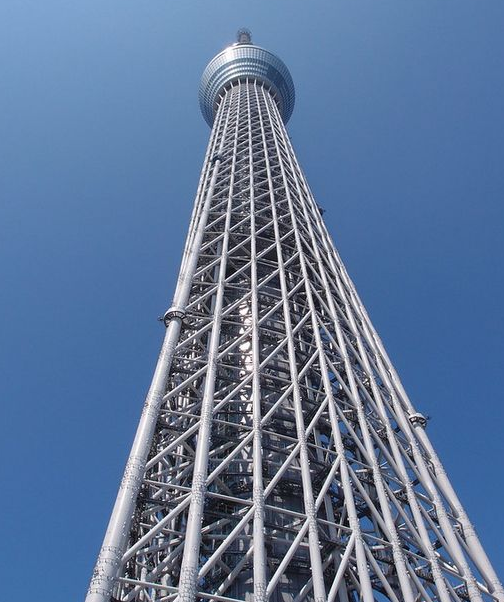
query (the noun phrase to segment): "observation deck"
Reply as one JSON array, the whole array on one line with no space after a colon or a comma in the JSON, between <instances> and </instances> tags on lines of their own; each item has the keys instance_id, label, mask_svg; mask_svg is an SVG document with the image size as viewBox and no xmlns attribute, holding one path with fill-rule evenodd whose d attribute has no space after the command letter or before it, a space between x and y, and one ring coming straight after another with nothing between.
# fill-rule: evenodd
<instances>
[{"instance_id":1,"label":"observation deck","mask_svg":"<svg viewBox=\"0 0 504 602\"><path fill-rule=\"evenodd\" d=\"M274 53L252 44L249 30L239 30L238 35L238 42L226 48L214 57L204 70L201 80L199 92L199 102L203 116L208 124L212 127L222 92L236 82L251 79L266 85L270 90L277 104L284 123L288 122L292 114L295 100L295 92L293 80L285 64Z\"/></svg>"}]
</instances>

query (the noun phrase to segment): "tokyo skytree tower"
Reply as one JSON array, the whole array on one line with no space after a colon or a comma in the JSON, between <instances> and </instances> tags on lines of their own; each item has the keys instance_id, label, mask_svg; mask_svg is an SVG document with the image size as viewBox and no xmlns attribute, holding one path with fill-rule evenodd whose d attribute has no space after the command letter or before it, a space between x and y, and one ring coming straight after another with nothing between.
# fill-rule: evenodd
<instances>
[{"instance_id":1,"label":"tokyo skytree tower","mask_svg":"<svg viewBox=\"0 0 504 602\"><path fill-rule=\"evenodd\" d=\"M368 602L388 600L394 602L504 602L504 590L425 432L426 419L413 408L332 242L291 145L285 126L294 110L294 84L286 66L274 54L253 44L248 31L240 30L237 42L214 57L203 73L200 90L200 107L211 131L172 306L164 316L165 338L87 597L87 602L267 602Z\"/></svg>"}]
</instances>

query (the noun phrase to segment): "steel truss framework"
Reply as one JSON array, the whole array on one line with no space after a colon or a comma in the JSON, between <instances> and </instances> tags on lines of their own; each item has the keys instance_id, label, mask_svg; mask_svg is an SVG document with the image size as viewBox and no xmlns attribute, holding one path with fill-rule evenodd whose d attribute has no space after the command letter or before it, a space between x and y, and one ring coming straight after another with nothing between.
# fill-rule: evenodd
<instances>
[{"instance_id":1,"label":"steel truss framework","mask_svg":"<svg viewBox=\"0 0 504 602\"><path fill-rule=\"evenodd\" d=\"M104 543L88 593L88 601L192 602L198 600L227 602L378 601L409 602L504 601L504 592L425 432L425 419L413 408L334 247L295 156L273 94L264 84L248 79L233 83L222 93L205 160L173 305L166 315L166 336Z\"/></svg>"}]
</instances>

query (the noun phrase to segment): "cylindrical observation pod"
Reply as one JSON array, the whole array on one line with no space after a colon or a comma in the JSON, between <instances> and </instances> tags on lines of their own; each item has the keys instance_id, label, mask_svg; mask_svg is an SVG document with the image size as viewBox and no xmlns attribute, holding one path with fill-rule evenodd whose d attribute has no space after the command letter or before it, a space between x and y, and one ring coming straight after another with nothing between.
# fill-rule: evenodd
<instances>
[{"instance_id":1,"label":"cylindrical observation pod","mask_svg":"<svg viewBox=\"0 0 504 602\"><path fill-rule=\"evenodd\" d=\"M253 80L263 83L269 88L277 104L284 123L288 122L292 114L295 100L295 91L293 81L289 71L285 64L273 53L251 43L250 31L245 30L239 30L238 35L238 42L226 48L214 57L204 70L201 80L199 92L199 102L202 113L208 124L212 126L221 96L225 90L238 81Z\"/></svg>"}]
</instances>

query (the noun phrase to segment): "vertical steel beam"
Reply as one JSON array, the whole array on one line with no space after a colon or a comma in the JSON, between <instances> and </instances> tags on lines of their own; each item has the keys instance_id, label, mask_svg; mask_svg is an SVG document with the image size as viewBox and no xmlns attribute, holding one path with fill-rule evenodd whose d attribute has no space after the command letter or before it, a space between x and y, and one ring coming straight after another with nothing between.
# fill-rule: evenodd
<instances>
[{"instance_id":1,"label":"vertical steel beam","mask_svg":"<svg viewBox=\"0 0 504 602\"><path fill-rule=\"evenodd\" d=\"M249 168L250 218L250 249L251 259L250 264L251 278L252 348L252 371L253 375L252 386L253 418L253 497L254 505L253 542L254 598L255 602L266 602L266 556L264 536L264 488L262 471L263 457L262 444L261 405L260 364L260 345L257 258L255 189L254 188L254 151L252 139L253 129L251 115L251 90L254 86L247 80L246 92L247 96L247 112Z\"/></svg>"},{"instance_id":2,"label":"vertical steel beam","mask_svg":"<svg viewBox=\"0 0 504 602\"><path fill-rule=\"evenodd\" d=\"M183 602L194 602L196 595L197 578L198 574L201 538L201 529L206 491L206 481L208 470L209 448L210 444L217 364L217 357L221 334L221 327L228 248L229 244L229 231L233 199L233 187L237 154L238 128L239 124L241 95L238 93L236 120L233 128L234 138L230 187L228 196L224 232L218 269L218 284L213 311L213 322L208 354L208 367L201 409L200 420L192 480L191 500L185 536L184 552L180 571L179 592L178 601ZM242 86L238 82L238 89ZM223 145L225 139L223 135Z\"/></svg>"},{"instance_id":3,"label":"vertical steel beam","mask_svg":"<svg viewBox=\"0 0 504 602\"><path fill-rule=\"evenodd\" d=\"M86 602L109 602L129 535L131 520L134 513L137 496L143 479L146 461L151 446L171 364L176 344L179 338L183 318L176 314L168 323L163 343L150 387L145 402L143 410L109 523L93 574L86 598ZM202 211L194 236L189 238L186 244L185 259L182 264L174 298L174 307L184 311L189 296L191 280L198 261L199 250L203 236L210 203L219 172L220 159L213 166L211 179ZM222 109L216 120L215 133L221 120ZM214 144L212 135L210 145Z\"/></svg>"},{"instance_id":4,"label":"vertical steel beam","mask_svg":"<svg viewBox=\"0 0 504 602\"><path fill-rule=\"evenodd\" d=\"M288 293L277 211L276 207L275 186L271 173L270 154L264 133L264 118L260 112L260 118L268 179L274 230L277 249L277 260L280 271L280 281L283 303L283 312L287 341L290 373L293 385L293 397L295 413L297 434L300 446L300 458L304 505L308 523L308 533L314 594L316 602L324 602L326 596L319 542L309 461L301 398L298 379L298 374ZM267 110L268 118L271 124L271 97L261 88L262 96ZM282 169L281 158L275 136L274 128L272 128L278 160Z\"/></svg>"}]
</instances>

